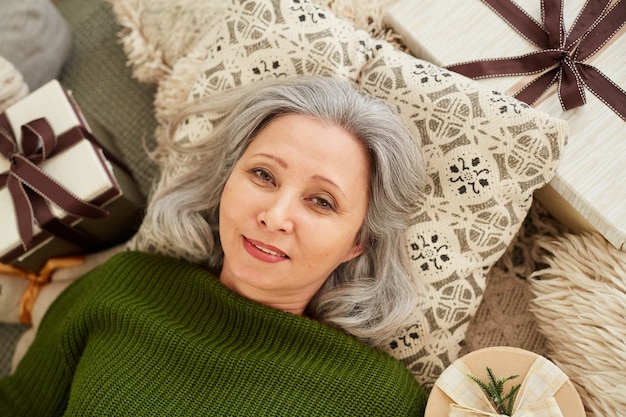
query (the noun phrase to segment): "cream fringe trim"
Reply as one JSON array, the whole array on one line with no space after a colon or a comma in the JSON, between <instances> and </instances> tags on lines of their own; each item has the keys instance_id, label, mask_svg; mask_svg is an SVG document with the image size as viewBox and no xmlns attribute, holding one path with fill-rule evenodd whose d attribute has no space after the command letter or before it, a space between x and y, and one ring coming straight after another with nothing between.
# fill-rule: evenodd
<instances>
[{"instance_id":1,"label":"cream fringe trim","mask_svg":"<svg viewBox=\"0 0 626 417\"><path fill-rule=\"evenodd\" d=\"M599 417L622 416L626 406L626 294L626 252L618 250L597 234L583 235L566 235L555 242L541 242L541 246L554 256L547 258L548 268L535 272L529 281L529 287L536 298L532 300L530 307L536 318L540 331L547 337L550 356L570 377L582 398L586 408L591 414Z\"/></svg>"}]
</instances>

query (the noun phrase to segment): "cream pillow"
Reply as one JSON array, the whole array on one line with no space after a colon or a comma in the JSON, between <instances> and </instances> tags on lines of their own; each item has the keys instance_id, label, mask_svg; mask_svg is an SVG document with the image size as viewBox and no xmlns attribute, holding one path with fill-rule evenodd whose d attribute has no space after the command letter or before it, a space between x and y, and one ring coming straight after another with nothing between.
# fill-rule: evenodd
<instances>
[{"instance_id":1,"label":"cream pillow","mask_svg":"<svg viewBox=\"0 0 626 417\"><path fill-rule=\"evenodd\" d=\"M426 156L428 179L419 223L407 231L406 246L416 278L426 285L425 309L416 308L414 316L400 333L381 348L403 361L426 387L430 387L442 371L457 358L471 316L476 312L484 291L487 271L503 253L519 228L531 204L533 190L547 183L554 174L566 140L566 124L503 94L491 91L473 81L402 53L385 41L373 39L369 34L306 0L231 0L211 31L173 65L171 72L160 81L155 101L156 114L162 128L190 100L261 79L300 74L324 74L355 80L363 90L389 103L400 115ZM177 133L179 139L192 141L206 134L211 124L203 117L194 117ZM185 169L182 161L172 161L164 170L162 183ZM167 242L152 241L156 250L168 253ZM151 240L151 231L145 226L140 231L142 238Z\"/></svg>"},{"instance_id":2,"label":"cream pillow","mask_svg":"<svg viewBox=\"0 0 626 417\"><path fill-rule=\"evenodd\" d=\"M529 282L529 287L534 297L530 307L536 318L540 332L546 337L549 356L570 378L576 387L587 410L597 417L622 417L626 409L626 343L626 252L618 250L598 234L567 235L551 242L542 242L540 246L551 254L546 260L548 267L533 274Z\"/></svg>"}]
</instances>

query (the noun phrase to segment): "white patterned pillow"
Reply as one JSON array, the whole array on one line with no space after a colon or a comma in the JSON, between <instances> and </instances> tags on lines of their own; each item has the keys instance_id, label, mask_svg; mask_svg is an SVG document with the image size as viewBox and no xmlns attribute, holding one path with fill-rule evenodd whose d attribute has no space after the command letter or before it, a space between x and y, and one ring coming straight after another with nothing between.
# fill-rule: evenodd
<instances>
[{"instance_id":1,"label":"white patterned pillow","mask_svg":"<svg viewBox=\"0 0 626 417\"><path fill-rule=\"evenodd\" d=\"M470 318L477 311L486 283L486 273L506 249L526 216L531 203L533 190L547 183L554 173L566 140L566 124L503 94L491 91L473 81L402 53L384 41L374 39L367 33L306 0L231 0L219 22L190 52L175 63L170 74L160 82L155 103L158 119L163 127L187 101L268 77L281 77L297 74L326 74L355 80L362 89L392 105L411 131L426 157L428 182L419 222L407 232L406 245L416 277L427 284L426 311L418 310L402 332L382 347L405 363L425 386L429 387L444 369L457 358ZM193 140L204 135L211 124L201 117L194 117L177 133L181 140ZM185 166L178 161L165 168L164 178L178 174ZM149 237L151 231L144 228L139 232Z\"/></svg>"}]
</instances>

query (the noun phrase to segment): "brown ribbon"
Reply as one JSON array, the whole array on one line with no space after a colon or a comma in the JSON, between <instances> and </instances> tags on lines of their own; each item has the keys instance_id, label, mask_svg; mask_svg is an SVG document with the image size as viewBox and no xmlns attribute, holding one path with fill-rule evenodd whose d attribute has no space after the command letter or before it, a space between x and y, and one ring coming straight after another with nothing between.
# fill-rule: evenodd
<instances>
[{"instance_id":1,"label":"brown ribbon","mask_svg":"<svg viewBox=\"0 0 626 417\"><path fill-rule=\"evenodd\" d=\"M611 5L611 0L587 0L570 31L566 32L563 23L563 0L541 0L543 24L537 22L511 0L481 0L522 36L543 50L515 57L479 60L450 65L446 68L475 79L492 77L540 74L513 95L520 100L532 105L552 84L557 83L559 99L564 110L568 110L584 105L586 101L584 88L586 87L621 118L626 122L626 92L595 67L584 62L596 53L626 24L626 1L619 0Z\"/></svg>"},{"instance_id":2,"label":"brown ribbon","mask_svg":"<svg viewBox=\"0 0 626 417\"><path fill-rule=\"evenodd\" d=\"M48 232L86 248L96 248L99 244L93 237L73 228L65 222L55 217L50 208L49 203L55 204L69 215L68 223L72 218L102 218L108 216L108 212L98 206L80 199L69 190L59 184L38 166L41 162L63 151L91 135L83 126L76 126L57 136L45 118L36 119L22 126L22 153L18 152L17 142L6 117L3 113L0 117L0 155L9 161L10 167L6 173L0 174L0 188L6 186L13 200L21 242L25 251L32 248L35 223Z\"/></svg>"},{"instance_id":3,"label":"brown ribbon","mask_svg":"<svg viewBox=\"0 0 626 417\"><path fill-rule=\"evenodd\" d=\"M0 272L29 280L30 282L24 293L20 302L19 320L23 325L32 326L32 311L36 300L42 287L50 282L53 273L58 269L74 267L84 263L84 256L72 256L74 257L53 258L48 260L45 265L38 273L34 273L12 266L0 263Z\"/></svg>"}]
</instances>

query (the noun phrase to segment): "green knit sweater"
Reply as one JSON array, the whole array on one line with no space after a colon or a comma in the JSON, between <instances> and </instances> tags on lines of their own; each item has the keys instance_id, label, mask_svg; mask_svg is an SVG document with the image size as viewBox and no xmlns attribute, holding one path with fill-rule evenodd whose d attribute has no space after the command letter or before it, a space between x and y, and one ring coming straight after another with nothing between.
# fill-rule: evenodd
<instances>
[{"instance_id":1,"label":"green knit sweater","mask_svg":"<svg viewBox=\"0 0 626 417\"><path fill-rule=\"evenodd\" d=\"M423 414L426 395L409 371L398 361L318 322L251 302L230 291L204 269L191 264L156 255L127 252L117 255L73 284L51 305L42 323L34 343L14 374L0 381L0 416L192 416L256 416L271 415L294 416L403 416Z\"/></svg>"}]
</instances>

